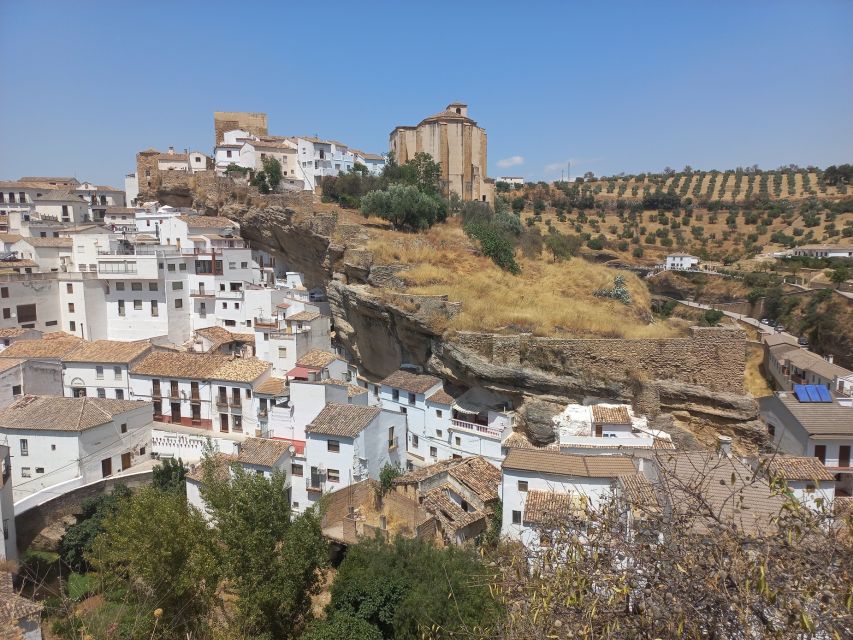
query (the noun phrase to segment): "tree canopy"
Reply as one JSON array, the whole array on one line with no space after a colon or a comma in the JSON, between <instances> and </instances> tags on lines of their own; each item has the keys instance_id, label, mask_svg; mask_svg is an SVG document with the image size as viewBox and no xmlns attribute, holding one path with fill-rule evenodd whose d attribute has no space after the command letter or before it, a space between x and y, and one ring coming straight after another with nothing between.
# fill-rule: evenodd
<instances>
[{"instance_id":1,"label":"tree canopy","mask_svg":"<svg viewBox=\"0 0 853 640\"><path fill-rule=\"evenodd\" d=\"M428 228L434 224L445 220L447 215L447 205L443 200L421 191L416 186L401 184L391 184L387 190L370 192L361 198L361 209L365 217L372 215L388 220L397 229L419 230Z\"/></svg>"}]
</instances>

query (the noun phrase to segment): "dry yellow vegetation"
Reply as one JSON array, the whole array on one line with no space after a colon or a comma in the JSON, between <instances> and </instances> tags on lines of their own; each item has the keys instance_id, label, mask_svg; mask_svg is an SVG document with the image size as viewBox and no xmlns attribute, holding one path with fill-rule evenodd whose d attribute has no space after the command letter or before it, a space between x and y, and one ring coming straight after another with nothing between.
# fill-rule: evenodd
<instances>
[{"instance_id":1,"label":"dry yellow vegetation","mask_svg":"<svg viewBox=\"0 0 853 640\"><path fill-rule=\"evenodd\" d=\"M654 321L650 308L650 294L643 281L631 273L588 262L580 258L554 263L544 256L538 261L518 257L522 272L518 277L499 269L490 259L480 255L474 243L464 234L458 219L451 219L422 233L411 234L376 228L370 230L372 238L368 245L377 264L406 264L412 267L401 275L409 286L408 293L431 295L447 294L450 300L463 302L462 312L447 327L451 330L470 330L526 332L544 336L651 338L671 337L683 334L687 323L679 321ZM599 288L612 286L615 276L624 275L632 297L631 306L594 296L593 292Z\"/></svg>"}]
</instances>

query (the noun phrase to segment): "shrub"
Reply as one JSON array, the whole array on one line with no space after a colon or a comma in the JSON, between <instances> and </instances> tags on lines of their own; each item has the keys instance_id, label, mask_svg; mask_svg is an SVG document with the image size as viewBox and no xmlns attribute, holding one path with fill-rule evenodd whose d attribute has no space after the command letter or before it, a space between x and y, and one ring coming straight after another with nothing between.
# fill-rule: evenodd
<instances>
[{"instance_id":1,"label":"shrub","mask_svg":"<svg viewBox=\"0 0 853 640\"><path fill-rule=\"evenodd\" d=\"M371 191L362 198L361 210L365 216L374 215L390 221L395 228L400 229L422 230L446 219L447 213L447 207L444 201L439 198L426 194L413 185L393 184L386 191Z\"/></svg>"}]
</instances>

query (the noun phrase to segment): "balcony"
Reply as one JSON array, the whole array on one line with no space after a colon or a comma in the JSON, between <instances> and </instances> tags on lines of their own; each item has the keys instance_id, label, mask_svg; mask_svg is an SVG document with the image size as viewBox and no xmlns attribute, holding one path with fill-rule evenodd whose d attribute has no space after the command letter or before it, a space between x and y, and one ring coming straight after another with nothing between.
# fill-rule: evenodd
<instances>
[{"instance_id":1,"label":"balcony","mask_svg":"<svg viewBox=\"0 0 853 640\"><path fill-rule=\"evenodd\" d=\"M317 478L313 479L313 483L311 478L305 478L306 490L310 492L323 492L321 481Z\"/></svg>"},{"instance_id":2,"label":"balcony","mask_svg":"<svg viewBox=\"0 0 853 640\"><path fill-rule=\"evenodd\" d=\"M101 274L137 274L137 266L135 262L125 262L121 263L117 262L103 263L104 262L98 264L98 272Z\"/></svg>"},{"instance_id":3,"label":"balcony","mask_svg":"<svg viewBox=\"0 0 853 640\"><path fill-rule=\"evenodd\" d=\"M226 398L218 397L216 400L216 405L218 409L227 409L229 405L228 399Z\"/></svg>"},{"instance_id":4,"label":"balcony","mask_svg":"<svg viewBox=\"0 0 853 640\"><path fill-rule=\"evenodd\" d=\"M492 438L500 439L504 430L458 419L450 419L451 429L456 429L471 433Z\"/></svg>"},{"instance_id":5,"label":"balcony","mask_svg":"<svg viewBox=\"0 0 853 640\"><path fill-rule=\"evenodd\" d=\"M189 294L191 297L195 297L212 298L216 295L213 291L209 291L198 289L200 290L190 290Z\"/></svg>"},{"instance_id":6,"label":"balcony","mask_svg":"<svg viewBox=\"0 0 853 640\"><path fill-rule=\"evenodd\" d=\"M243 289L237 290L217 291L215 295L217 298L228 299L234 299L243 300L244 295Z\"/></svg>"},{"instance_id":7,"label":"balcony","mask_svg":"<svg viewBox=\"0 0 853 640\"><path fill-rule=\"evenodd\" d=\"M232 398L230 402L229 403L230 408L233 410L241 411L242 409L242 404L240 400L236 400Z\"/></svg>"},{"instance_id":8,"label":"balcony","mask_svg":"<svg viewBox=\"0 0 853 640\"><path fill-rule=\"evenodd\" d=\"M398 448L398 437L394 437L389 439L388 444L388 450L391 451L396 451Z\"/></svg>"},{"instance_id":9,"label":"balcony","mask_svg":"<svg viewBox=\"0 0 853 640\"><path fill-rule=\"evenodd\" d=\"M278 320L274 318L255 317L253 320L253 323L256 328L265 328L278 329L279 327Z\"/></svg>"}]
</instances>

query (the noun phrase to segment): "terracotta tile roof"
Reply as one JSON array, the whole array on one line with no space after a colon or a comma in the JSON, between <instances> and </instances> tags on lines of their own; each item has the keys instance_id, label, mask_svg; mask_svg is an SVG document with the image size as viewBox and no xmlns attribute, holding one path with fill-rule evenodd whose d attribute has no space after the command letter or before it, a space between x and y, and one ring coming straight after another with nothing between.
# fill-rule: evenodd
<instances>
[{"instance_id":1,"label":"terracotta tile roof","mask_svg":"<svg viewBox=\"0 0 853 640\"><path fill-rule=\"evenodd\" d=\"M3 570L0 574L0 626L5 630L0 630L0 638L21 638L24 636L16 634L19 621L39 618L43 608L42 604L21 596L14 591L11 573Z\"/></svg>"},{"instance_id":2,"label":"terracotta tile roof","mask_svg":"<svg viewBox=\"0 0 853 640\"><path fill-rule=\"evenodd\" d=\"M77 201L84 202L85 200L82 195L65 189L53 189L45 192L40 195L36 195L34 199L36 202L41 201Z\"/></svg>"},{"instance_id":3,"label":"terracotta tile roof","mask_svg":"<svg viewBox=\"0 0 853 640\"><path fill-rule=\"evenodd\" d=\"M481 499L486 502L500 498L498 493L502 478L501 471L482 457L474 456L460 460L448 470L448 474L469 488Z\"/></svg>"},{"instance_id":4,"label":"terracotta tile roof","mask_svg":"<svg viewBox=\"0 0 853 640\"><path fill-rule=\"evenodd\" d=\"M425 393L435 386L441 384L441 380L437 377L425 374L419 374L401 369L391 374L381 381L381 384L414 393Z\"/></svg>"},{"instance_id":5,"label":"terracotta tile roof","mask_svg":"<svg viewBox=\"0 0 853 640\"><path fill-rule=\"evenodd\" d=\"M427 480L443 474L453 478L468 488L484 502L498 499L498 492L502 477L499 469L480 456L474 456L461 459L451 459L442 461L423 467L414 469L394 479L393 483L401 485L412 484L419 484Z\"/></svg>"},{"instance_id":6,"label":"terracotta tile roof","mask_svg":"<svg viewBox=\"0 0 853 640\"><path fill-rule=\"evenodd\" d=\"M288 321L312 321L320 317L320 312L318 311L305 310L284 318Z\"/></svg>"},{"instance_id":7,"label":"terracotta tile roof","mask_svg":"<svg viewBox=\"0 0 853 640\"><path fill-rule=\"evenodd\" d=\"M106 215L117 214L135 214L136 209L132 207L107 206L105 213Z\"/></svg>"},{"instance_id":8,"label":"terracotta tile roof","mask_svg":"<svg viewBox=\"0 0 853 640\"><path fill-rule=\"evenodd\" d=\"M543 446L538 446L532 443L524 433L520 432L513 432L505 438L502 444L503 447L525 449L543 451L559 451L560 447L558 442L554 442Z\"/></svg>"},{"instance_id":9,"label":"terracotta tile roof","mask_svg":"<svg viewBox=\"0 0 853 640\"><path fill-rule=\"evenodd\" d=\"M347 390L348 397L354 397L367 392L367 389L351 384L344 380L329 378L317 382L317 384L332 385L345 387Z\"/></svg>"},{"instance_id":10,"label":"terracotta tile roof","mask_svg":"<svg viewBox=\"0 0 853 640\"><path fill-rule=\"evenodd\" d=\"M236 460L236 456L217 452L213 455L214 475L220 479L227 479L229 472L229 463ZM203 479L204 473L204 466L201 462L191 467L191 469L187 472L186 477L194 481L199 482Z\"/></svg>"},{"instance_id":11,"label":"terracotta tile roof","mask_svg":"<svg viewBox=\"0 0 853 640\"><path fill-rule=\"evenodd\" d=\"M78 348L72 351L62 359L66 362L95 363L105 363L128 364L151 349L151 343L147 340L128 342L109 340L99 340L91 342L85 342Z\"/></svg>"},{"instance_id":12,"label":"terracotta tile roof","mask_svg":"<svg viewBox=\"0 0 853 640\"><path fill-rule=\"evenodd\" d=\"M652 484L644 474L640 473L636 473L619 477L619 483L624 500L638 513L660 513L660 503Z\"/></svg>"},{"instance_id":13,"label":"terracotta tile roof","mask_svg":"<svg viewBox=\"0 0 853 640\"><path fill-rule=\"evenodd\" d=\"M20 178L19 182L51 183L79 184L76 178L72 177L37 176L27 176Z\"/></svg>"},{"instance_id":14,"label":"terracotta tile roof","mask_svg":"<svg viewBox=\"0 0 853 640\"><path fill-rule=\"evenodd\" d=\"M72 238L62 237L26 237L21 240L35 248L71 248L73 244Z\"/></svg>"},{"instance_id":15,"label":"terracotta tile roof","mask_svg":"<svg viewBox=\"0 0 853 640\"><path fill-rule=\"evenodd\" d=\"M460 505L449 496L445 488L437 488L427 493L423 498L422 507L435 516L443 528L450 532L455 532L476 522L485 519L487 514L483 511L475 510L468 512L462 509Z\"/></svg>"},{"instance_id":16,"label":"terracotta tile roof","mask_svg":"<svg viewBox=\"0 0 853 640\"><path fill-rule=\"evenodd\" d=\"M228 227L235 228L239 225L227 218L219 216L194 215L190 216L186 215L180 215L176 218L192 228L217 228Z\"/></svg>"},{"instance_id":17,"label":"terracotta tile roof","mask_svg":"<svg viewBox=\"0 0 853 640\"><path fill-rule=\"evenodd\" d=\"M660 452L655 455L659 474L667 489L665 494L674 511L685 516L694 516L693 528L699 532L712 530L719 525L719 520L734 524L748 535L762 535L775 529L774 518L779 515L785 503L784 496L774 494L767 481L757 476L753 470L736 458L705 452ZM713 512L713 516L708 514L709 509Z\"/></svg>"},{"instance_id":18,"label":"terracotta tile roof","mask_svg":"<svg viewBox=\"0 0 853 640\"><path fill-rule=\"evenodd\" d=\"M164 352L152 352L130 370L132 374L167 378L218 380L236 382L253 382L271 368L271 363L252 357L243 358L210 353L200 354L181 352Z\"/></svg>"},{"instance_id":19,"label":"terracotta tile roof","mask_svg":"<svg viewBox=\"0 0 853 640\"><path fill-rule=\"evenodd\" d=\"M523 522L543 526L559 526L565 523L574 516L582 514L584 509L584 503L581 496L576 496L572 494L547 491L530 490L526 494Z\"/></svg>"},{"instance_id":20,"label":"terracotta tile roof","mask_svg":"<svg viewBox=\"0 0 853 640\"><path fill-rule=\"evenodd\" d=\"M2 232L0 235L0 242L4 242L13 243L22 239L24 237L18 234Z\"/></svg>"},{"instance_id":21,"label":"terracotta tile roof","mask_svg":"<svg viewBox=\"0 0 853 640\"><path fill-rule=\"evenodd\" d=\"M158 155L158 161L179 162L188 162L188 155L186 154L175 153L171 154L167 153L162 153Z\"/></svg>"},{"instance_id":22,"label":"terracotta tile roof","mask_svg":"<svg viewBox=\"0 0 853 640\"><path fill-rule=\"evenodd\" d=\"M336 360L343 360L336 354L320 350L312 350L307 353L298 359L296 364L299 366L308 367L319 368L321 369L326 367Z\"/></svg>"},{"instance_id":23,"label":"terracotta tile roof","mask_svg":"<svg viewBox=\"0 0 853 640\"><path fill-rule=\"evenodd\" d=\"M285 440L276 440L265 438L248 438L239 445L239 453L236 460L240 463L250 464L255 466L272 467L281 457L287 453L291 443Z\"/></svg>"},{"instance_id":24,"label":"terracotta tile roof","mask_svg":"<svg viewBox=\"0 0 853 640\"><path fill-rule=\"evenodd\" d=\"M662 438L654 438L653 443L653 449L664 450L674 450L676 445L670 440L666 440Z\"/></svg>"},{"instance_id":25,"label":"terracotta tile roof","mask_svg":"<svg viewBox=\"0 0 853 640\"><path fill-rule=\"evenodd\" d=\"M13 328L0 328L0 337L6 338L10 337L14 337L26 334L35 330L29 329L16 328L12 327Z\"/></svg>"},{"instance_id":26,"label":"terracotta tile roof","mask_svg":"<svg viewBox=\"0 0 853 640\"><path fill-rule=\"evenodd\" d=\"M444 391L443 387L427 397L427 401L434 403L448 406L452 406L455 400L455 398Z\"/></svg>"},{"instance_id":27,"label":"terracotta tile roof","mask_svg":"<svg viewBox=\"0 0 853 640\"><path fill-rule=\"evenodd\" d=\"M80 346L84 342L81 338L66 336L50 338L46 336L42 338L21 340L14 342L0 353L0 357L7 358L38 358L61 359Z\"/></svg>"},{"instance_id":28,"label":"terracotta tile roof","mask_svg":"<svg viewBox=\"0 0 853 640\"><path fill-rule=\"evenodd\" d=\"M627 475L637 472L633 462L629 457L617 455L595 456L580 456L548 451L538 451L516 448L510 448L502 465L502 469L507 469L581 477L615 478L622 475Z\"/></svg>"},{"instance_id":29,"label":"terracotta tile roof","mask_svg":"<svg viewBox=\"0 0 853 640\"><path fill-rule=\"evenodd\" d=\"M0 428L67 431L81 431L111 422L114 416L143 407L152 408L152 403L148 402L85 397L77 398L26 395L0 411Z\"/></svg>"},{"instance_id":30,"label":"terracotta tile roof","mask_svg":"<svg viewBox=\"0 0 853 640\"><path fill-rule=\"evenodd\" d=\"M614 406L598 405L593 405L591 408L594 422L604 424L614 424L631 425L631 420L627 408L623 405Z\"/></svg>"},{"instance_id":31,"label":"terracotta tile roof","mask_svg":"<svg viewBox=\"0 0 853 640\"><path fill-rule=\"evenodd\" d=\"M777 455L763 457L760 462L771 476L786 480L816 481L825 482L834 482L834 476L817 457L808 457Z\"/></svg>"},{"instance_id":32,"label":"terracotta tile roof","mask_svg":"<svg viewBox=\"0 0 853 640\"><path fill-rule=\"evenodd\" d=\"M254 394L277 396L289 395L289 391L285 386L285 380L280 378L270 377L268 379L258 385L254 389Z\"/></svg>"},{"instance_id":33,"label":"terracotta tile roof","mask_svg":"<svg viewBox=\"0 0 853 640\"><path fill-rule=\"evenodd\" d=\"M195 333L207 339L212 343L209 351L213 351L226 344L234 342L254 343L254 334L233 332L221 326L211 326L195 330Z\"/></svg>"},{"instance_id":34,"label":"terracotta tile roof","mask_svg":"<svg viewBox=\"0 0 853 640\"><path fill-rule=\"evenodd\" d=\"M377 407L329 403L311 423L306 426L306 432L352 438L357 437L382 411Z\"/></svg>"},{"instance_id":35,"label":"terracotta tile roof","mask_svg":"<svg viewBox=\"0 0 853 640\"><path fill-rule=\"evenodd\" d=\"M8 259L4 260L0 260L0 268L13 269L17 268L36 267L38 266L38 263L32 260L27 259L23 259L15 260Z\"/></svg>"},{"instance_id":36,"label":"terracotta tile roof","mask_svg":"<svg viewBox=\"0 0 853 640\"><path fill-rule=\"evenodd\" d=\"M813 372L828 380L832 380L836 377L844 377L849 375L853 372L833 363L830 363L818 355L814 353L801 348L796 348L785 352L782 358L788 361L794 366L802 370Z\"/></svg>"},{"instance_id":37,"label":"terracotta tile roof","mask_svg":"<svg viewBox=\"0 0 853 640\"><path fill-rule=\"evenodd\" d=\"M27 361L23 359L7 358L2 358L0 361L0 373L5 372Z\"/></svg>"}]
</instances>

